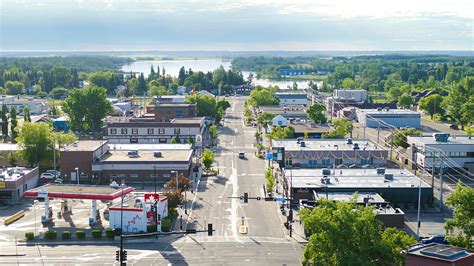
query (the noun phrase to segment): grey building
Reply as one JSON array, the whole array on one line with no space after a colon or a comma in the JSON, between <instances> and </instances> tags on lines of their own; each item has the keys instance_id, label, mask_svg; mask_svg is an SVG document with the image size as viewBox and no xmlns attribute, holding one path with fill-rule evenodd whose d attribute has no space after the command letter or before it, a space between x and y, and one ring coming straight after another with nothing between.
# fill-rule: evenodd
<instances>
[{"instance_id":1,"label":"grey building","mask_svg":"<svg viewBox=\"0 0 474 266\"><path fill-rule=\"evenodd\" d=\"M411 127L417 129L421 127L421 115L418 113L410 110L402 109L398 109L380 108L378 109L359 109L356 111L357 115L357 120L363 125L367 127L375 128L379 127L383 128L390 127Z\"/></svg>"}]
</instances>

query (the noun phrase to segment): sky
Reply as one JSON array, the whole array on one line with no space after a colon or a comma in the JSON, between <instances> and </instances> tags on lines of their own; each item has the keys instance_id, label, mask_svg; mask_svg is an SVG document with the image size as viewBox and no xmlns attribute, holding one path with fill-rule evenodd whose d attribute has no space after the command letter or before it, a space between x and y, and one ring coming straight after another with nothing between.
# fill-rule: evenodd
<instances>
[{"instance_id":1,"label":"sky","mask_svg":"<svg viewBox=\"0 0 474 266\"><path fill-rule=\"evenodd\" d=\"M155 50L178 51L266 51L274 50L297 51L357 51L380 50L394 51L405 50L474 50L474 1L469 0L259 0L68 0L0 0L0 51L141 51Z\"/></svg>"}]
</instances>

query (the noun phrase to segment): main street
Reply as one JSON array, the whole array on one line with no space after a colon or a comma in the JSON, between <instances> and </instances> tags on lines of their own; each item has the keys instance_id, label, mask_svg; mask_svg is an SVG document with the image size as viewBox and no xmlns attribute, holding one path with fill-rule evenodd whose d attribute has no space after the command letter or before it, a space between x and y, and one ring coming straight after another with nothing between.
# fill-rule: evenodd
<instances>
[{"instance_id":1,"label":"main street","mask_svg":"<svg viewBox=\"0 0 474 266\"><path fill-rule=\"evenodd\" d=\"M245 205L238 197L246 192L252 197L263 196L265 161L255 157L254 139L255 129L243 125L243 114L244 98L232 97L230 107L224 118L224 124L219 130L218 142L216 149L216 162L214 167L220 172L217 176L202 177L194 194L187 193L189 217L185 218L184 225L188 228L205 229L208 222L212 223L215 230L213 237L203 233L178 237L173 236L147 240L135 239L125 243L125 248L128 252L128 264L165 265L235 265L239 264L258 265L299 265L303 246L288 236L283 224L285 217L281 215L276 202L270 202L251 200ZM90 243L79 245L16 245L12 242L0 242L1 254L24 254L24 256L10 256L2 258L2 264L114 264L118 243L94 245ZM242 225L248 229L247 234L240 234L239 230ZM238 159L238 152L245 152L245 159Z\"/></svg>"}]
</instances>

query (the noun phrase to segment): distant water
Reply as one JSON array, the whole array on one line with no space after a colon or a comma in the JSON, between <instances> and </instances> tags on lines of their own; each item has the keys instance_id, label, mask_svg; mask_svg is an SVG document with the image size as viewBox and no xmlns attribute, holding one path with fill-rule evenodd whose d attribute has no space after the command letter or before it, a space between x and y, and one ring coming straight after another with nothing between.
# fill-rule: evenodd
<instances>
[{"instance_id":1,"label":"distant water","mask_svg":"<svg viewBox=\"0 0 474 266\"><path fill-rule=\"evenodd\" d=\"M127 72L133 71L134 72L142 72L146 77L150 72L152 65L155 70L159 67L162 74L163 69L165 69L165 73L177 77L180 69L183 65L187 71L190 67L194 71L201 71L205 72L212 71L218 68L222 65L226 70L231 68L231 62L216 58L214 59L178 60L161 60L139 61L133 62L122 67L122 71ZM265 87L278 85L280 89L284 89L293 85L293 81L285 81L283 80L275 81L267 79L255 79L255 85L260 85ZM309 81L297 81L298 88L306 88ZM250 72L243 71L244 78L247 78Z\"/></svg>"}]
</instances>

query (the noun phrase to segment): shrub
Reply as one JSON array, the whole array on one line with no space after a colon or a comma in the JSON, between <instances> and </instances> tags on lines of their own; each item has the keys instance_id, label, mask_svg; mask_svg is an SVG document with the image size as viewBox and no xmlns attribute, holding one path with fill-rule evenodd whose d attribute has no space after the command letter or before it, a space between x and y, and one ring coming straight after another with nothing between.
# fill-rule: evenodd
<instances>
[{"instance_id":1,"label":"shrub","mask_svg":"<svg viewBox=\"0 0 474 266\"><path fill-rule=\"evenodd\" d=\"M109 228L105 230L106 238L114 238L115 234L114 230Z\"/></svg>"},{"instance_id":2,"label":"shrub","mask_svg":"<svg viewBox=\"0 0 474 266\"><path fill-rule=\"evenodd\" d=\"M35 237L33 232L26 232L25 235L26 240L33 240Z\"/></svg>"},{"instance_id":3,"label":"shrub","mask_svg":"<svg viewBox=\"0 0 474 266\"><path fill-rule=\"evenodd\" d=\"M97 230L92 230L92 237L98 239L102 238L102 230L96 229Z\"/></svg>"},{"instance_id":4,"label":"shrub","mask_svg":"<svg viewBox=\"0 0 474 266\"><path fill-rule=\"evenodd\" d=\"M53 230L49 230L45 232L45 238L51 240L57 239L57 232Z\"/></svg>"},{"instance_id":5,"label":"shrub","mask_svg":"<svg viewBox=\"0 0 474 266\"><path fill-rule=\"evenodd\" d=\"M85 239L86 235L84 231L76 231L76 235L78 239Z\"/></svg>"},{"instance_id":6,"label":"shrub","mask_svg":"<svg viewBox=\"0 0 474 266\"><path fill-rule=\"evenodd\" d=\"M169 232L171 230L171 226L172 220L169 218L167 217L161 220L161 228L162 232Z\"/></svg>"},{"instance_id":7,"label":"shrub","mask_svg":"<svg viewBox=\"0 0 474 266\"><path fill-rule=\"evenodd\" d=\"M70 231L63 231L62 234L62 239L70 239L71 235Z\"/></svg>"},{"instance_id":8,"label":"shrub","mask_svg":"<svg viewBox=\"0 0 474 266\"><path fill-rule=\"evenodd\" d=\"M147 228L147 232L149 233L156 232L156 225L148 225Z\"/></svg>"}]
</instances>

